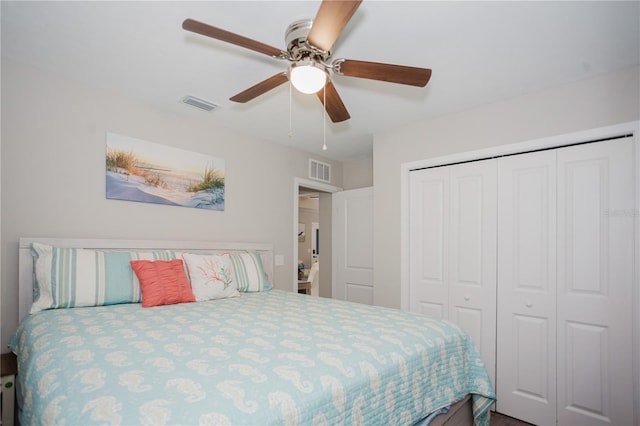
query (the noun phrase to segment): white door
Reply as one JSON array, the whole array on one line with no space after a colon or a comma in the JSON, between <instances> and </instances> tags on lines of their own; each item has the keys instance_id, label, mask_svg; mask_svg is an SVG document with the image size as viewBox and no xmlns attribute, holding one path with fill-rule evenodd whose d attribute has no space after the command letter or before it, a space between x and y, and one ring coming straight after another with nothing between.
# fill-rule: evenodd
<instances>
[{"instance_id":1,"label":"white door","mask_svg":"<svg viewBox=\"0 0 640 426\"><path fill-rule=\"evenodd\" d=\"M495 382L496 305L496 170L495 159L410 172L410 281L409 290L410 310L432 315L449 320L459 325L471 336L479 351L491 378Z\"/></svg>"},{"instance_id":2,"label":"white door","mask_svg":"<svg viewBox=\"0 0 640 426\"><path fill-rule=\"evenodd\" d=\"M462 327L473 339L481 355L493 384L495 383L496 325L496 245L497 240L496 199L496 160L485 160L453 166L450 170L451 176L450 185L451 195L449 257L450 290L449 297L449 319Z\"/></svg>"},{"instance_id":3,"label":"white door","mask_svg":"<svg viewBox=\"0 0 640 426\"><path fill-rule=\"evenodd\" d=\"M449 252L448 248L449 234L449 187L450 173L448 167L439 167L417 171L410 172L409 201L410 206L409 267L410 282L409 295L409 310L443 319L448 318L449 295Z\"/></svg>"},{"instance_id":4,"label":"white door","mask_svg":"<svg viewBox=\"0 0 640 426\"><path fill-rule=\"evenodd\" d=\"M332 292L333 298L372 305L373 301L373 187L338 192L333 194L332 203L333 252L335 269Z\"/></svg>"},{"instance_id":5,"label":"white door","mask_svg":"<svg viewBox=\"0 0 640 426\"><path fill-rule=\"evenodd\" d=\"M634 200L633 147L631 138L558 149L558 311L557 322L558 424L565 425L633 425L633 406L639 402L633 400L632 347L633 336L632 313L634 254Z\"/></svg>"},{"instance_id":6,"label":"white door","mask_svg":"<svg viewBox=\"0 0 640 426\"><path fill-rule=\"evenodd\" d=\"M556 151L543 151L534 153L498 158L498 279L497 354L496 411L538 425L554 425L556 421L556 215Z\"/></svg>"}]
</instances>

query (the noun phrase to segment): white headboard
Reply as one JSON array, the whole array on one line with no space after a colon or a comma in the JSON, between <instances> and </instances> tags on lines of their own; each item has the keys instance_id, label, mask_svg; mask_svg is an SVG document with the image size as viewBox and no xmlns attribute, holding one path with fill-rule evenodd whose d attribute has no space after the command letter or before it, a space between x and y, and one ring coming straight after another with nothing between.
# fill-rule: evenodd
<instances>
[{"instance_id":1,"label":"white headboard","mask_svg":"<svg viewBox=\"0 0 640 426\"><path fill-rule=\"evenodd\" d=\"M28 314L33 300L34 277L33 258L31 244L35 242L58 247L98 249L115 251L122 250L169 250L198 253L211 253L225 251L243 251L248 250L255 251L260 254L264 269L270 282L273 284L273 244L265 243L219 242L185 241L133 240L97 239L36 238L21 238L19 242L19 321Z\"/></svg>"}]
</instances>

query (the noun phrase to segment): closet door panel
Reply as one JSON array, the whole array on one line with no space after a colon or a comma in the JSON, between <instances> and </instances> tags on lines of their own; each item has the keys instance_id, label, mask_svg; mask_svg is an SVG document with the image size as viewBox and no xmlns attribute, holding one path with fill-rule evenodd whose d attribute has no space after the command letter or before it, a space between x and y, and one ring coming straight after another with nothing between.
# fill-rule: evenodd
<instances>
[{"instance_id":1,"label":"closet door panel","mask_svg":"<svg viewBox=\"0 0 640 426\"><path fill-rule=\"evenodd\" d=\"M446 249L446 243L449 231L449 170L445 167L414 171L410 173L410 260L410 311L422 313L444 319L448 319L448 253Z\"/></svg>"},{"instance_id":2,"label":"closet door panel","mask_svg":"<svg viewBox=\"0 0 640 426\"><path fill-rule=\"evenodd\" d=\"M482 340L484 327L483 322L483 310L478 308L473 308L462 306L454 306L451 310L451 321L458 325L468 333L474 342L480 342L476 345L480 351L483 344Z\"/></svg>"},{"instance_id":3,"label":"closet door panel","mask_svg":"<svg viewBox=\"0 0 640 426\"><path fill-rule=\"evenodd\" d=\"M629 138L558 149L558 423L587 425L606 424L633 424L632 341L632 302L634 234L633 220L634 204L633 145Z\"/></svg>"},{"instance_id":4,"label":"closet door panel","mask_svg":"<svg viewBox=\"0 0 640 426\"><path fill-rule=\"evenodd\" d=\"M482 357L490 376L495 384L496 307L496 160L485 160L450 166L450 183L451 203L449 239L450 302L449 307L449 317L471 335Z\"/></svg>"},{"instance_id":5,"label":"closet door panel","mask_svg":"<svg viewBox=\"0 0 640 426\"><path fill-rule=\"evenodd\" d=\"M535 424L546 425L555 424L556 416L555 370L556 282L556 151L544 151L507 157L498 159L498 286L497 359L497 411Z\"/></svg>"}]
</instances>

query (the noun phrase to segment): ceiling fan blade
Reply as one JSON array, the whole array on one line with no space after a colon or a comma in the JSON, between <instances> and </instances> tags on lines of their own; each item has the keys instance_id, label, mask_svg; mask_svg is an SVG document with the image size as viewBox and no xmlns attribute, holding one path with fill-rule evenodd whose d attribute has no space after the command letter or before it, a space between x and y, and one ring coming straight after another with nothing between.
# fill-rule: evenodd
<instances>
[{"instance_id":1,"label":"ceiling fan blade","mask_svg":"<svg viewBox=\"0 0 640 426\"><path fill-rule=\"evenodd\" d=\"M311 45L323 51L328 52L331 48L348 22L351 18L363 0L349 1L324 0L321 5L317 13L307 37L307 42Z\"/></svg>"},{"instance_id":2,"label":"ceiling fan blade","mask_svg":"<svg viewBox=\"0 0 640 426\"><path fill-rule=\"evenodd\" d=\"M333 62L334 70L337 74L352 77L356 77L383 81L414 86L421 87L425 87L431 76L431 69L372 62L343 59L339 59Z\"/></svg>"},{"instance_id":3,"label":"ceiling fan blade","mask_svg":"<svg viewBox=\"0 0 640 426\"><path fill-rule=\"evenodd\" d=\"M288 77L286 72L282 72L272 76L249 88L242 92L241 92L230 98L231 101L241 103L245 103L271 90L288 81Z\"/></svg>"},{"instance_id":4,"label":"ceiling fan blade","mask_svg":"<svg viewBox=\"0 0 640 426\"><path fill-rule=\"evenodd\" d=\"M236 45L276 58L288 58L288 53L282 50L254 40L213 26L191 19L186 19L183 23L182 27L186 30Z\"/></svg>"},{"instance_id":5,"label":"ceiling fan blade","mask_svg":"<svg viewBox=\"0 0 640 426\"><path fill-rule=\"evenodd\" d=\"M348 120L350 116L335 87L329 79L324 88L317 92L318 97L323 104L328 115L334 123L340 122ZM324 101L325 97L323 92L326 91L326 105Z\"/></svg>"}]
</instances>

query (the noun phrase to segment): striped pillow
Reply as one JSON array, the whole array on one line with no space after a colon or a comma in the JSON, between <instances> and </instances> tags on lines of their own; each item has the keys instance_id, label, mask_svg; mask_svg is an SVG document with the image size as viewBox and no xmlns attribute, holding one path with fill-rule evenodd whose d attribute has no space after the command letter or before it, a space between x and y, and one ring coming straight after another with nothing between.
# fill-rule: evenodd
<instances>
[{"instance_id":1,"label":"striped pillow","mask_svg":"<svg viewBox=\"0 0 640 426\"><path fill-rule=\"evenodd\" d=\"M140 284L130 265L130 260L170 260L174 258L165 251L140 252L134 251L107 251L84 249L54 247L33 242L32 249L35 255L35 300L29 313L33 313L47 309L81 307L141 302Z\"/></svg>"},{"instance_id":2,"label":"striped pillow","mask_svg":"<svg viewBox=\"0 0 640 426\"><path fill-rule=\"evenodd\" d=\"M230 253L230 257L234 278L237 283L239 292L252 292L267 291L272 289L272 285L268 280L265 273L260 256L257 252L248 252L244 253Z\"/></svg>"}]
</instances>

